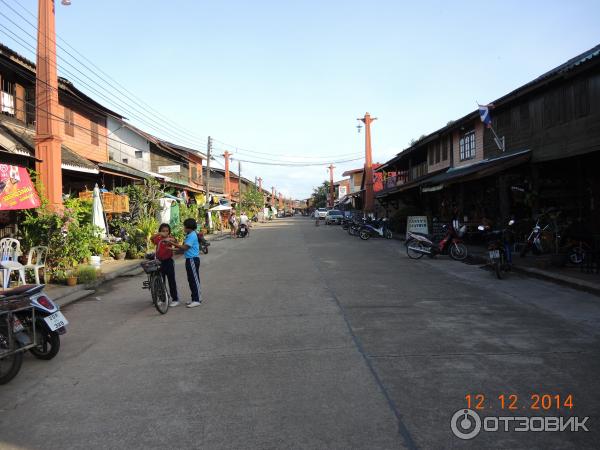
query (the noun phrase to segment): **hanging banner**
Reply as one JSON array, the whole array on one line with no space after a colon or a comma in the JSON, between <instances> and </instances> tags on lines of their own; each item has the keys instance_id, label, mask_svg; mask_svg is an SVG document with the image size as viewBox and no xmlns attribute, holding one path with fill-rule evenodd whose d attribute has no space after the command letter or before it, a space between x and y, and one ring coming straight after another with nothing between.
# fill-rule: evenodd
<instances>
[{"instance_id":1,"label":"hanging banner","mask_svg":"<svg viewBox=\"0 0 600 450\"><path fill-rule=\"evenodd\" d=\"M38 195L26 169L22 167L4 164L0 164L0 210L18 210L35 208L39 207L41 203Z\"/></svg>"}]
</instances>

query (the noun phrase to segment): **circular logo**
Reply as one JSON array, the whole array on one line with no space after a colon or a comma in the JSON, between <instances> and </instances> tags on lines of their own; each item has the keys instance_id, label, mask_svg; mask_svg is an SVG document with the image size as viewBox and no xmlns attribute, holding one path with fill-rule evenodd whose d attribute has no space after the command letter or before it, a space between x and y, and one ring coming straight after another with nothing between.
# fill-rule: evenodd
<instances>
[{"instance_id":1,"label":"circular logo","mask_svg":"<svg viewBox=\"0 0 600 450\"><path fill-rule=\"evenodd\" d=\"M454 435L461 439L466 440L472 439L478 435L481 429L481 419L475 411L468 409L460 409L452 416L451 423L451 428Z\"/></svg>"}]
</instances>

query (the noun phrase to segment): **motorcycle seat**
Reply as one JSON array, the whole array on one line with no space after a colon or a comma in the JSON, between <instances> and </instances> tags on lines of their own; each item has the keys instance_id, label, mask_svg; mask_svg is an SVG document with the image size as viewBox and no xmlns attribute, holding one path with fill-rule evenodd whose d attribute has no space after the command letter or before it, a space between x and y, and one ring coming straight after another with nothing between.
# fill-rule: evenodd
<instances>
[{"instance_id":1,"label":"motorcycle seat","mask_svg":"<svg viewBox=\"0 0 600 450\"><path fill-rule=\"evenodd\" d=\"M8 289L0 290L0 297L9 297L22 295L26 293L32 295L40 291L44 288L44 285L28 284L23 285Z\"/></svg>"}]
</instances>

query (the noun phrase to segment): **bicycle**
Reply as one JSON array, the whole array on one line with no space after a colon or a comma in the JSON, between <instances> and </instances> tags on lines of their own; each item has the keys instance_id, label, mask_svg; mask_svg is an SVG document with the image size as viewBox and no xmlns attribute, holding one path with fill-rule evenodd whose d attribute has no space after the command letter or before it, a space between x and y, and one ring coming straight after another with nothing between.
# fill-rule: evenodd
<instances>
[{"instance_id":1,"label":"bicycle","mask_svg":"<svg viewBox=\"0 0 600 450\"><path fill-rule=\"evenodd\" d=\"M147 260L141 263L141 265L144 271L148 276L147 280L143 282L143 288L150 290L153 304L159 313L163 314L167 313L171 301L166 278L160 271L161 265L161 261L157 259L156 252L145 255ZM161 240L158 245L169 242L165 240Z\"/></svg>"}]
</instances>

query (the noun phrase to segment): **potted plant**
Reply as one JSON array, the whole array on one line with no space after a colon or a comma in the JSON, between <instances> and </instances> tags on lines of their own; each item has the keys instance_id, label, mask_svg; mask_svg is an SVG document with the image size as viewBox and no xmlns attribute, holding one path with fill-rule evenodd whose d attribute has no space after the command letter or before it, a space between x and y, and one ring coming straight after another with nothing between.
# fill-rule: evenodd
<instances>
[{"instance_id":1,"label":"potted plant","mask_svg":"<svg viewBox=\"0 0 600 450\"><path fill-rule=\"evenodd\" d=\"M126 256L127 252L129 248L129 244L126 242L120 242L115 244L111 247L110 254L117 260L124 260Z\"/></svg>"},{"instance_id":2,"label":"potted plant","mask_svg":"<svg viewBox=\"0 0 600 450\"><path fill-rule=\"evenodd\" d=\"M77 269L73 268L73 269L67 271L66 274L66 282L68 286L73 286L77 285L78 278L77 275Z\"/></svg>"}]
</instances>

